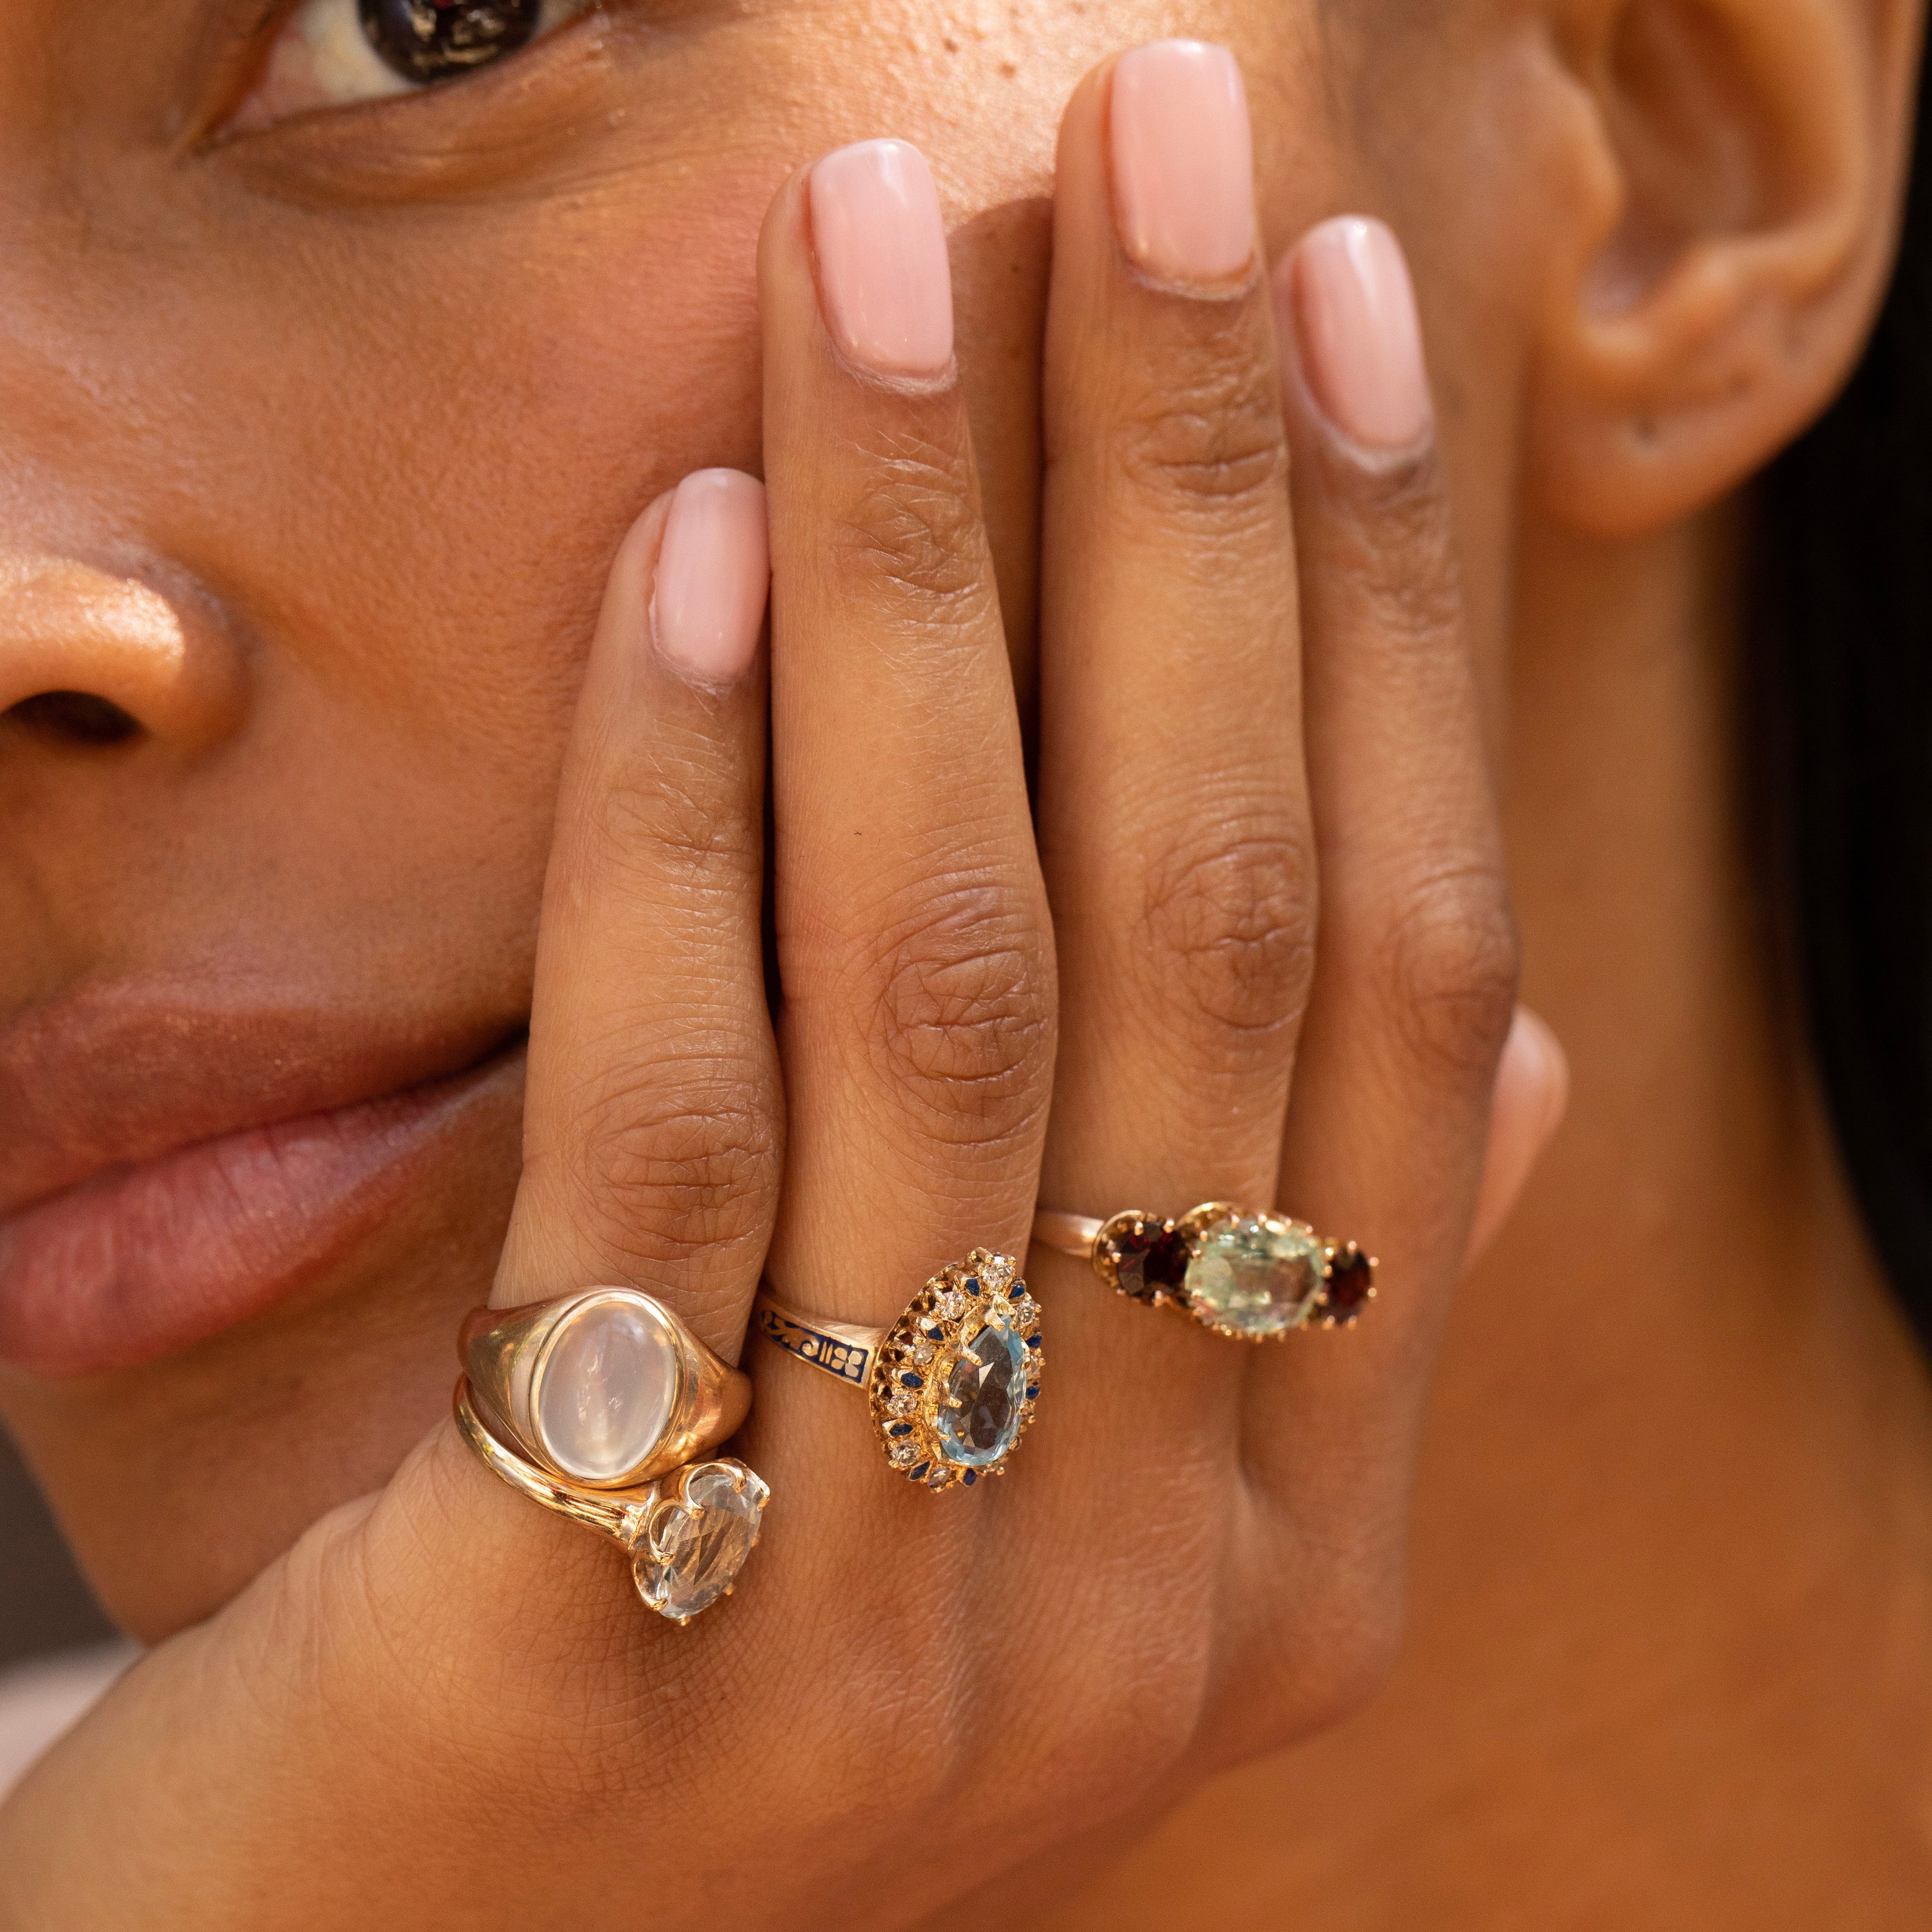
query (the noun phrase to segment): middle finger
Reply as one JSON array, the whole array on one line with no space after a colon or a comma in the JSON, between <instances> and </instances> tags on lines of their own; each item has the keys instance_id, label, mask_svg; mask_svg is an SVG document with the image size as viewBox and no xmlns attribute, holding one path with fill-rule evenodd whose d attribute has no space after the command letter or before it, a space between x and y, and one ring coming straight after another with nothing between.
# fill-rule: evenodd
<instances>
[{"instance_id":1,"label":"middle finger","mask_svg":"<svg viewBox=\"0 0 1932 1932\"><path fill-rule=\"evenodd\" d=\"M1027 800L1018 722L964 406L952 358L950 272L938 202L922 158L904 142L875 140L830 154L780 191L760 244L760 292L766 350L766 465L772 500L775 848L790 1147L769 1273L776 1292L801 1311L872 1327L889 1325L931 1274L976 1246L1022 1253L1036 1184L1055 1037L1052 946ZM861 1404L842 1401L822 1378L778 1370L760 1378L776 1450L883 1490L892 1486Z\"/></svg>"}]
</instances>

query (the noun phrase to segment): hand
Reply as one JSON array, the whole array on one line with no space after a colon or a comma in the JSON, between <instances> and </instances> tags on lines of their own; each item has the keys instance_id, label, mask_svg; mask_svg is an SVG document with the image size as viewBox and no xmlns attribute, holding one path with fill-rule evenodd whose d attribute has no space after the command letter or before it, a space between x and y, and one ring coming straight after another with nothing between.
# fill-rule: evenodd
<instances>
[{"instance_id":1,"label":"hand","mask_svg":"<svg viewBox=\"0 0 1932 1932\"><path fill-rule=\"evenodd\" d=\"M733 1601L681 1631L643 1613L613 1552L496 1484L441 1426L382 1492L327 1518L228 1610L138 1666L8 1807L0 1856L0 1916L23 1926L902 1924L1075 1832L1334 1717L1383 1668L1397 1627L1402 1517L1426 1368L1471 1222L1515 958L1419 363L1404 417L1364 418L1322 317L1356 288L1333 231L1308 242L1285 278L1288 380L1246 208L1246 134L1212 60L1145 52L1082 85L1062 130L1046 383L1048 447L1037 850L951 336L936 209L914 158L848 150L786 184L762 237L779 1028L767 1028L759 943L764 677L752 653L760 576L750 482L698 479L645 514L614 564L560 800L532 1024L526 1167L494 1299L507 1304L601 1280L640 1282L731 1358L763 1268L788 1300L846 1322L887 1322L933 1269L974 1246L1023 1248L1035 1200L1081 1213L1268 1198L1380 1254L1384 1294L1360 1329L1252 1349L1109 1295L1082 1264L1034 1254L1051 1360L1040 1420L1003 1482L934 1498L890 1472L850 1394L761 1348L743 1454L772 1486L766 1533ZM1384 260L1384 362L1401 374L1400 288Z\"/></svg>"}]
</instances>

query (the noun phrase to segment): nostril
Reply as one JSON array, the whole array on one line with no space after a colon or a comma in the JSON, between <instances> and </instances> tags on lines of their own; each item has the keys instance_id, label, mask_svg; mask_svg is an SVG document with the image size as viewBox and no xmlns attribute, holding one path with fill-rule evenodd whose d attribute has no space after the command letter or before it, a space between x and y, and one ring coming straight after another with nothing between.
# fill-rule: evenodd
<instances>
[{"instance_id":1,"label":"nostril","mask_svg":"<svg viewBox=\"0 0 1932 1932\"><path fill-rule=\"evenodd\" d=\"M111 701L87 692L58 689L39 694L11 705L0 717L40 735L92 746L110 746L122 743L139 734L142 728L133 716Z\"/></svg>"},{"instance_id":2,"label":"nostril","mask_svg":"<svg viewBox=\"0 0 1932 1932\"><path fill-rule=\"evenodd\" d=\"M238 727L247 709L248 664L226 605L204 586L169 560L148 555L111 570L56 554L10 552L0 543L0 765L8 762L7 745L24 754L30 742L68 750L152 746L195 754L222 741Z\"/></svg>"}]
</instances>

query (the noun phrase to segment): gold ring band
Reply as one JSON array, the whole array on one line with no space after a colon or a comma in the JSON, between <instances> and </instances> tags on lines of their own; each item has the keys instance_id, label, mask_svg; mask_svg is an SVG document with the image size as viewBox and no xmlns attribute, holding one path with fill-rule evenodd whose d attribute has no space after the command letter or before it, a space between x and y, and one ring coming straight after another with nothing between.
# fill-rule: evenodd
<instances>
[{"instance_id":1,"label":"gold ring band","mask_svg":"<svg viewBox=\"0 0 1932 1932\"><path fill-rule=\"evenodd\" d=\"M455 1420L466 1443L493 1474L530 1499L616 1542L630 1558L633 1580L644 1603L657 1613L682 1626L733 1590L743 1562L758 1540L770 1488L747 1465L730 1458L689 1462L645 1485L622 1492L577 1484L540 1468L496 1438L478 1412L467 1376L458 1377L453 1401Z\"/></svg>"},{"instance_id":2,"label":"gold ring band","mask_svg":"<svg viewBox=\"0 0 1932 1932\"><path fill-rule=\"evenodd\" d=\"M1269 1211L1249 1211L1224 1202L1207 1202L1172 1220L1138 1210L1126 1210L1102 1221L1053 1209L1036 1214L1033 1238L1039 1244L1088 1261L1102 1281L1129 1298L1153 1306L1177 1307L1216 1333L1246 1341L1280 1339L1298 1328L1350 1326L1375 1294L1376 1261L1352 1242L1328 1241L1306 1224Z\"/></svg>"},{"instance_id":3,"label":"gold ring band","mask_svg":"<svg viewBox=\"0 0 1932 1932\"><path fill-rule=\"evenodd\" d=\"M1000 1474L1032 1418L1044 1362L1039 1310L1012 1258L980 1248L932 1276L890 1328L874 1329L824 1319L789 1307L766 1288L754 1305L758 1330L784 1352L862 1393L889 1464L910 1481L934 1491L975 1484L981 1474Z\"/></svg>"},{"instance_id":4,"label":"gold ring band","mask_svg":"<svg viewBox=\"0 0 1932 1932\"><path fill-rule=\"evenodd\" d=\"M745 1374L725 1364L658 1299L632 1286L602 1286L578 1289L512 1309L478 1309L465 1320L459 1334L459 1353L480 1414L494 1437L550 1474L576 1486L616 1490L634 1488L701 1456L735 1432L751 1406L751 1384Z\"/></svg>"}]
</instances>

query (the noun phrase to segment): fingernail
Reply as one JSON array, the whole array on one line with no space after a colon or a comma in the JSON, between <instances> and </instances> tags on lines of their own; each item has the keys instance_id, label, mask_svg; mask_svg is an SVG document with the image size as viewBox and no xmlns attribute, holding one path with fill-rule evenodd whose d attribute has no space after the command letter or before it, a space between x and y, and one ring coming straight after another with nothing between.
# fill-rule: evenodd
<instances>
[{"instance_id":1,"label":"fingernail","mask_svg":"<svg viewBox=\"0 0 1932 1932\"><path fill-rule=\"evenodd\" d=\"M1563 1118L1569 1092L1569 1066L1564 1049L1549 1024L1528 1008L1518 1006L1496 1070L1488 1142L1465 1261L1472 1260L1486 1248L1510 1216L1537 1162Z\"/></svg>"},{"instance_id":2,"label":"fingernail","mask_svg":"<svg viewBox=\"0 0 1932 1932\"><path fill-rule=\"evenodd\" d=\"M770 586L769 544L764 485L745 473L718 467L694 472L679 484L668 514L656 565L650 607L651 629L658 655L677 674L692 682L726 686L743 675L756 654Z\"/></svg>"},{"instance_id":3,"label":"fingernail","mask_svg":"<svg viewBox=\"0 0 1932 1932\"><path fill-rule=\"evenodd\" d=\"M882 140L857 143L829 154L814 165L808 188L822 305L828 326L845 356L864 368L892 376L935 376L950 367L953 350L953 320L950 263L938 198L926 160L916 148L902 140Z\"/></svg>"},{"instance_id":4,"label":"fingernail","mask_svg":"<svg viewBox=\"0 0 1932 1932\"><path fill-rule=\"evenodd\" d=\"M1256 225L1251 133L1245 90L1238 62L1228 49L1204 42L1173 40L1150 44L1124 54L1115 64L1112 83L1110 128L1115 217L1123 249L1138 268L1156 280L1184 284L1222 282L1244 272L1252 256Z\"/></svg>"},{"instance_id":5,"label":"fingernail","mask_svg":"<svg viewBox=\"0 0 1932 1932\"><path fill-rule=\"evenodd\" d=\"M1282 320L1294 332L1305 381L1318 406L1345 436L1376 449L1407 448L1419 441L1430 427L1432 409L1412 286L1401 248L1389 228L1374 219L1345 216L1325 222L1308 233L1290 258L1286 279L1290 314Z\"/></svg>"}]
</instances>

